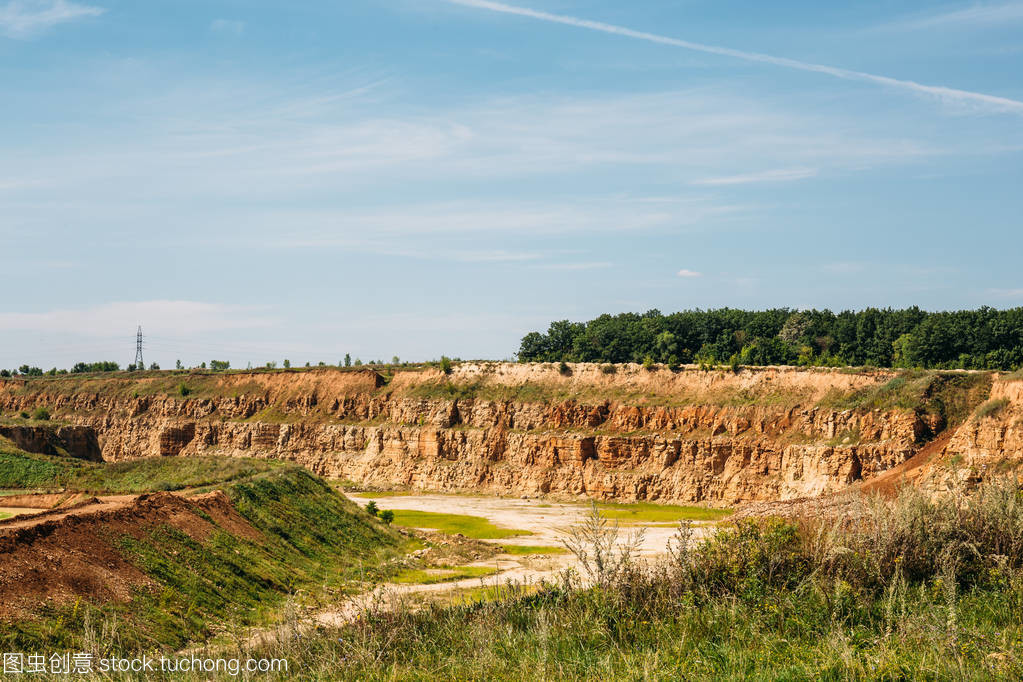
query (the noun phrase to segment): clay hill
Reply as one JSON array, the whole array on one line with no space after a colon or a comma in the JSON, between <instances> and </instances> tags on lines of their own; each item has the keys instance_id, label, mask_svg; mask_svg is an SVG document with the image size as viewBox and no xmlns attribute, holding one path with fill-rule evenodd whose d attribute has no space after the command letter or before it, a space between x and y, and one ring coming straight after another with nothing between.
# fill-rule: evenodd
<instances>
[{"instance_id":1,"label":"clay hill","mask_svg":"<svg viewBox=\"0 0 1023 682\"><path fill-rule=\"evenodd\" d=\"M782 368L744 368L738 371L646 368L637 365L462 363L446 374L436 367L387 370L318 368L301 370L214 373L182 372L58 377L0 381L0 413L5 417L43 407L62 428L36 425L5 428L3 435L28 451L50 451L106 461L209 455L273 458L299 463L318 474L371 486L518 495L704 503L721 505L811 497L910 475L923 486L945 487L953 476L975 480L1016 466L1023 458L1023 376L988 372L876 371Z\"/></svg>"}]
</instances>

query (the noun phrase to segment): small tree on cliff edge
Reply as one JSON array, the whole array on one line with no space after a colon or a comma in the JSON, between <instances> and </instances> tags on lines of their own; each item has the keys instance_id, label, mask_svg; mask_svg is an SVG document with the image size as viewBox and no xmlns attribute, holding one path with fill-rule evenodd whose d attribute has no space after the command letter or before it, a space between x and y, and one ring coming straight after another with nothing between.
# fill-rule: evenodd
<instances>
[{"instance_id":1,"label":"small tree on cliff edge","mask_svg":"<svg viewBox=\"0 0 1023 682\"><path fill-rule=\"evenodd\" d=\"M447 375L450 375L452 371L452 363L451 359L446 356L442 356L440 362L440 367L443 373Z\"/></svg>"},{"instance_id":2,"label":"small tree on cliff edge","mask_svg":"<svg viewBox=\"0 0 1023 682\"><path fill-rule=\"evenodd\" d=\"M352 364L352 359L350 353L346 353L344 360L344 367L350 367Z\"/></svg>"}]
</instances>

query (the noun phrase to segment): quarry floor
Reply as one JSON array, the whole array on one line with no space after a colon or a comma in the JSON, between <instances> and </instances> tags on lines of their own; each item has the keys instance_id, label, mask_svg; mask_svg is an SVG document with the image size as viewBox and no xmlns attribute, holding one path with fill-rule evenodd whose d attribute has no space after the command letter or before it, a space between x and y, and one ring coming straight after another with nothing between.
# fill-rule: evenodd
<instances>
[{"instance_id":1,"label":"quarry floor","mask_svg":"<svg viewBox=\"0 0 1023 682\"><path fill-rule=\"evenodd\" d=\"M381 509L406 510L468 515L482 517L500 527L530 531L530 535L514 536L495 541L505 545L542 546L562 546L562 539L571 527L583 520L590 508L584 503L561 503L538 499L525 499L479 496L428 494L371 497L365 492L348 497L362 507L372 498ZM652 558L665 553L669 539L677 533L676 524L656 523L623 525L619 528L623 537L633 530L644 529L644 538L639 552L640 556ZM694 523L698 529L702 524Z\"/></svg>"}]
</instances>

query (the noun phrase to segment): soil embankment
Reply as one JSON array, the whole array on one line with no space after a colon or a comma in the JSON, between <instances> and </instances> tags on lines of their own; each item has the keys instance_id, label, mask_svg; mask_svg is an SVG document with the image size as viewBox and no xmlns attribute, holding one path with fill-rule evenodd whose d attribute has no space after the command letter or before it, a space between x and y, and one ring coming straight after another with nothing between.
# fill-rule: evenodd
<instances>
[{"instance_id":1,"label":"soil embankment","mask_svg":"<svg viewBox=\"0 0 1023 682\"><path fill-rule=\"evenodd\" d=\"M0 522L0 620L9 620L33 614L41 605L58 606L81 598L97 603L129 600L135 588L150 584L151 580L115 544L117 538L124 535L140 538L158 526L174 528L195 540L205 540L218 526L249 539L259 534L234 511L223 492L217 491L189 500L169 493L161 493L86 499L69 507L56 509L29 516L19 516Z\"/></svg>"}]
</instances>

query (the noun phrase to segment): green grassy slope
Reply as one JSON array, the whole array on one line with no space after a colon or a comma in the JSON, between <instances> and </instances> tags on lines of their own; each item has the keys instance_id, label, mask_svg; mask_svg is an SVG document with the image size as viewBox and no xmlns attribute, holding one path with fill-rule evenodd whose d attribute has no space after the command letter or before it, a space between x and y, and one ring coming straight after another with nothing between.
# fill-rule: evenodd
<instances>
[{"instance_id":1,"label":"green grassy slope","mask_svg":"<svg viewBox=\"0 0 1023 682\"><path fill-rule=\"evenodd\" d=\"M372 577L384 562L402 552L403 542L398 535L335 492L319 478L298 467L279 467L215 486L226 492L236 510L262 535L257 539L245 539L220 528L201 543L167 524L147 528L137 537L126 535L107 538L127 558L154 582L154 587L139 590L130 603L89 604L55 607L41 605L35 618L5 624L0 635L0 646L21 651L67 649L78 650L89 645L89 632L99 626L111 628L115 636L103 645L120 651L173 650L224 632L227 628L272 622L276 609L294 593L321 595L347 590L356 581ZM112 487L136 487L144 472L137 468L128 471L120 484L113 473L106 473Z\"/></svg>"}]
</instances>

